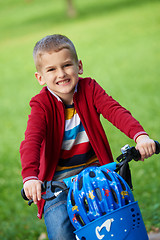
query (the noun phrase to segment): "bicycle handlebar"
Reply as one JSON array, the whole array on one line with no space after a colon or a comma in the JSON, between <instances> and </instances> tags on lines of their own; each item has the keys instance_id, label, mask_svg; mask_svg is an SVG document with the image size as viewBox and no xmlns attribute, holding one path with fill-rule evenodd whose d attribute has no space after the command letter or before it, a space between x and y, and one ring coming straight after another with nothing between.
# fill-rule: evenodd
<instances>
[{"instance_id":1,"label":"bicycle handlebar","mask_svg":"<svg viewBox=\"0 0 160 240\"><path fill-rule=\"evenodd\" d=\"M133 147L129 147L129 145L126 145L121 149L122 153L119 157L118 155L117 159L118 163L114 162L115 163L110 163L103 166L101 166L101 168L106 167L106 169L108 165L109 169L116 171L117 173L121 168L123 166L132 160L138 161L141 157L140 152ZM62 186L62 183L61 183L54 181L50 181L50 184L51 192L55 192L54 191L57 186L61 188L62 190L57 193L60 193L69 189L69 184L67 185L66 183L68 183L76 176L72 176L74 177L68 178L70 180L66 181L66 180L64 181L67 187ZM29 207L33 202L33 200L29 200L26 196L23 188L22 187L21 194L24 200L29 201L28 203ZM43 184L42 182L41 189L42 193L44 193L49 186L47 186L48 181L47 183L45 180ZM156 148L155 154L159 154L160 152L160 144L157 140L156 142L155 140ZM56 195L52 193L50 197L46 199L44 195L42 195L42 198L46 200L50 200L56 197ZM61 185L61 186L59 185L60 183Z\"/></svg>"},{"instance_id":2,"label":"bicycle handlebar","mask_svg":"<svg viewBox=\"0 0 160 240\"><path fill-rule=\"evenodd\" d=\"M135 150L137 149L134 147L129 147L129 145L126 145L121 149L122 153L120 156L118 156L116 160L119 162L121 162L121 159L123 162L123 159L127 159L128 161L128 162L132 160L138 161L141 157L139 150ZM156 146L156 149L155 154L159 154L160 152L160 143L158 141L154 141Z\"/></svg>"}]
</instances>

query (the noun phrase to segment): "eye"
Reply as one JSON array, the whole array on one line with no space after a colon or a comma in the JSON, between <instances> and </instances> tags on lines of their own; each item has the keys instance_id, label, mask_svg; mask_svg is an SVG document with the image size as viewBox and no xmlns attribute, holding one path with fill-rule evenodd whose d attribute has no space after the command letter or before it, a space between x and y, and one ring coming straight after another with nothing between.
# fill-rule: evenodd
<instances>
[{"instance_id":1,"label":"eye","mask_svg":"<svg viewBox=\"0 0 160 240\"><path fill-rule=\"evenodd\" d=\"M72 66L72 64L70 63L68 63L64 65L64 69L66 67Z\"/></svg>"},{"instance_id":2,"label":"eye","mask_svg":"<svg viewBox=\"0 0 160 240\"><path fill-rule=\"evenodd\" d=\"M46 71L49 72L55 71L55 68L51 68Z\"/></svg>"}]
</instances>

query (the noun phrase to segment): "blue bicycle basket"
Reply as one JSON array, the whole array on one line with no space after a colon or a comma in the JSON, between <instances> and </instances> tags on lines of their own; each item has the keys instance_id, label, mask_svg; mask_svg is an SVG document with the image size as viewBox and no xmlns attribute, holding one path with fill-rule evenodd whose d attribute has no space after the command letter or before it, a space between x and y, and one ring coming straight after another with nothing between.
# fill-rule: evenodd
<instances>
[{"instance_id":1,"label":"blue bicycle basket","mask_svg":"<svg viewBox=\"0 0 160 240\"><path fill-rule=\"evenodd\" d=\"M133 194L128 185L121 176L116 173L105 168L101 169L100 167L88 167L79 174L74 178L69 190L67 202L67 208L70 220L76 230L75 232L77 239L84 240L88 240L90 239L95 240L99 239L108 240L120 240L124 239L133 240L148 240L145 228L140 212L138 205L134 200ZM138 234L132 237L128 235L131 230L133 231L134 225L138 226L134 232L134 233ZM136 237L140 234L140 238ZM136 215L137 218L132 216Z\"/></svg>"}]
</instances>

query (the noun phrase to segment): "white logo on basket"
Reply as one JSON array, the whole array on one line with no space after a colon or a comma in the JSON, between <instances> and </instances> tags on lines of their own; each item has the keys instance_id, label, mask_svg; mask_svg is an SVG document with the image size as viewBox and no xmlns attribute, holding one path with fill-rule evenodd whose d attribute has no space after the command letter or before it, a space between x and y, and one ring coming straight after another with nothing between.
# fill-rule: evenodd
<instances>
[{"instance_id":1,"label":"white logo on basket","mask_svg":"<svg viewBox=\"0 0 160 240\"><path fill-rule=\"evenodd\" d=\"M103 239L105 235L100 235L100 231L105 227L108 232L110 232L111 225L114 220L113 218L107 220L99 227L98 225L95 230L97 238L101 240L102 239Z\"/></svg>"}]
</instances>

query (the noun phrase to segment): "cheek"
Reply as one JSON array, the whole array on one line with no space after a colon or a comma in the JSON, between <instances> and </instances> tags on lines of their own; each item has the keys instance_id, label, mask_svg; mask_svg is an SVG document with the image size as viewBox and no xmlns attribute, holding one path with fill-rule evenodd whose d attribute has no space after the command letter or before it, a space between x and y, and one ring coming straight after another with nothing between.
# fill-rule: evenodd
<instances>
[{"instance_id":1,"label":"cheek","mask_svg":"<svg viewBox=\"0 0 160 240\"><path fill-rule=\"evenodd\" d=\"M76 67L71 69L67 72L74 77L77 77L78 75L78 68L77 69Z\"/></svg>"},{"instance_id":2,"label":"cheek","mask_svg":"<svg viewBox=\"0 0 160 240\"><path fill-rule=\"evenodd\" d=\"M55 78L55 74L51 73L49 75L48 73L46 77L47 81L54 81Z\"/></svg>"}]
</instances>

